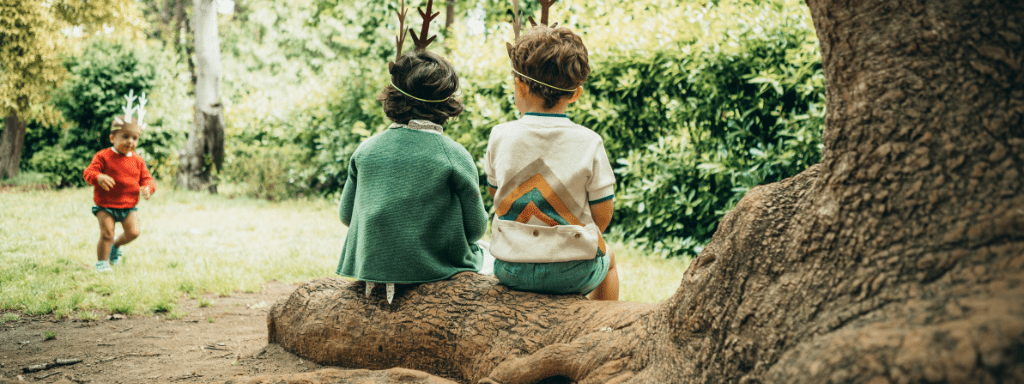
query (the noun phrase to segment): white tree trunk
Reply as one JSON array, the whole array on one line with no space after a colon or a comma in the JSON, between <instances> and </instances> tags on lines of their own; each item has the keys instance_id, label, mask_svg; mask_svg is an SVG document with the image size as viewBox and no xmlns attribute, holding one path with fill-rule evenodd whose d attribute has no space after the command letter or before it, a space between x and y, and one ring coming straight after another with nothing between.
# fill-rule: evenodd
<instances>
[{"instance_id":1,"label":"white tree trunk","mask_svg":"<svg viewBox=\"0 0 1024 384\"><path fill-rule=\"evenodd\" d=\"M178 185L192 190L208 189L212 192L216 192L216 185L211 176L211 171L215 166L218 171L221 167L223 156L224 120L222 105L220 101L219 89L221 74L221 64L219 48L218 21L215 0L193 0L193 11L192 28L194 33L196 72L194 118L184 150L180 156L181 163L178 174Z\"/></svg>"}]
</instances>

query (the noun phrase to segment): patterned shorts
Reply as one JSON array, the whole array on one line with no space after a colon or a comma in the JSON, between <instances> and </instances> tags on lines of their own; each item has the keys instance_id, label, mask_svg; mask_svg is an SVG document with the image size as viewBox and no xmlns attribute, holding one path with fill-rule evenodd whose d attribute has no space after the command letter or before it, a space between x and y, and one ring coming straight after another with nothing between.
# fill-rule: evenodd
<instances>
[{"instance_id":1,"label":"patterned shorts","mask_svg":"<svg viewBox=\"0 0 1024 384\"><path fill-rule=\"evenodd\" d=\"M515 290L553 294L563 294L580 293L586 295L595 289L605 278L609 269L609 256L603 256L588 260L581 260L551 263L513 263L495 259L494 274L501 283Z\"/></svg>"},{"instance_id":2,"label":"patterned shorts","mask_svg":"<svg viewBox=\"0 0 1024 384\"><path fill-rule=\"evenodd\" d=\"M138 210L136 207L128 208L109 208L94 206L92 208L92 212L95 216L100 210L105 211L111 214L116 222L120 222L124 220L130 212Z\"/></svg>"}]
</instances>

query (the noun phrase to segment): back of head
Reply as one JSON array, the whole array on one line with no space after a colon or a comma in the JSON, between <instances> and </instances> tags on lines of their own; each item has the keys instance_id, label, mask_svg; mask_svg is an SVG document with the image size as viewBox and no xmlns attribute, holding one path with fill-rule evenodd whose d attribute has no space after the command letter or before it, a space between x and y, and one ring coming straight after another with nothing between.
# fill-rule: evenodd
<instances>
[{"instance_id":1,"label":"back of head","mask_svg":"<svg viewBox=\"0 0 1024 384\"><path fill-rule=\"evenodd\" d=\"M390 68L392 85L386 86L378 96L377 100L381 103L386 116L393 121L400 124L406 124L412 119L426 120L443 125L449 118L458 116L463 110L463 104L453 96L459 88L459 78L453 66L443 58L429 51L416 50L402 55Z\"/></svg>"},{"instance_id":2,"label":"back of head","mask_svg":"<svg viewBox=\"0 0 1024 384\"><path fill-rule=\"evenodd\" d=\"M551 28L541 24L530 28L525 35L521 36L509 51L513 68L524 75L558 88L573 90L585 82L591 71L586 47L581 38L566 27ZM531 93L544 98L544 108L552 108L564 97L570 97L573 93L552 88L524 78L519 79L527 84Z\"/></svg>"}]
</instances>

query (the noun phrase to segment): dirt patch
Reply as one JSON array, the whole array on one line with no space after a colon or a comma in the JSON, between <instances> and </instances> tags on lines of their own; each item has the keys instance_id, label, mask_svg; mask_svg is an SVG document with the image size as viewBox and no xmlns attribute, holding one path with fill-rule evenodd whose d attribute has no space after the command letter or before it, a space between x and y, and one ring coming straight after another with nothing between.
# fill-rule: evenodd
<instances>
[{"instance_id":1,"label":"dirt patch","mask_svg":"<svg viewBox=\"0 0 1024 384\"><path fill-rule=\"evenodd\" d=\"M55 320L52 316L24 317L19 321L0 325L0 382L81 383L203 383L227 380L237 375L255 376L314 371L323 367L300 358L275 345L268 345L266 315L271 305L289 295L298 286L274 282L263 285L261 293L240 293L229 297L205 296L215 304L200 308L198 301L186 298L179 301L178 311L189 313L181 319L171 320L161 315L128 317L105 315L94 321L70 319ZM47 335L55 335L54 339L47 340Z\"/></svg>"}]
</instances>

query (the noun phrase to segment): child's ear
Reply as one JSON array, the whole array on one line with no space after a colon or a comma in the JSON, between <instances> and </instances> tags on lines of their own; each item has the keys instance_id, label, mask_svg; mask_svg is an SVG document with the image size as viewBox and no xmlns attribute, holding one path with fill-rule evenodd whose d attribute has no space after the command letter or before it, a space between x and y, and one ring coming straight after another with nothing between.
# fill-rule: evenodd
<instances>
[{"instance_id":1,"label":"child's ear","mask_svg":"<svg viewBox=\"0 0 1024 384\"><path fill-rule=\"evenodd\" d=\"M582 86L578 86L575 91L574 93L569 100L567 104L570 104L576 101L581 97L583 93L583 89Z\"/></svg>"},{"instance_id":2,"label":"child's ear","mask_svg":"<svg viewBox=\"0 0 1024 384\"><path fill-rule=\"evenodd\" d=\"M514 85L516 94L522 97L530 90L525 83L516 76L513 76L514 80Z\"/></svg>"}]
</instances>

